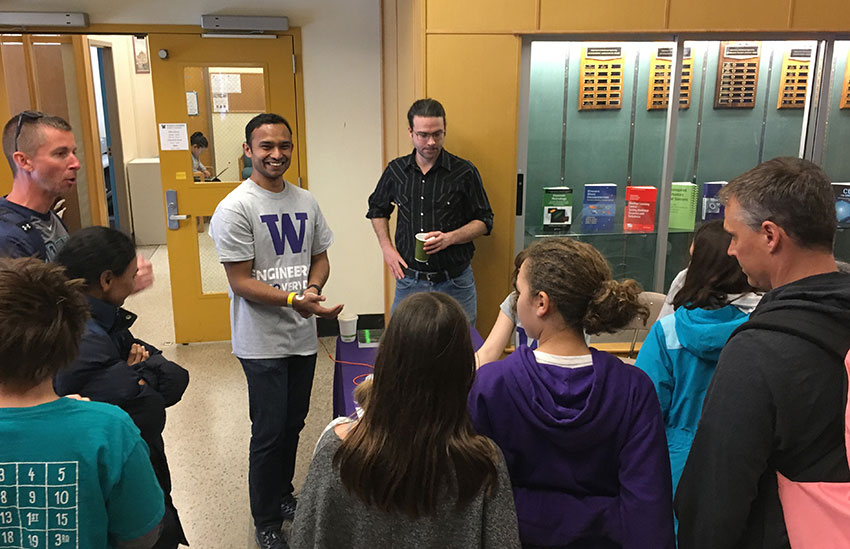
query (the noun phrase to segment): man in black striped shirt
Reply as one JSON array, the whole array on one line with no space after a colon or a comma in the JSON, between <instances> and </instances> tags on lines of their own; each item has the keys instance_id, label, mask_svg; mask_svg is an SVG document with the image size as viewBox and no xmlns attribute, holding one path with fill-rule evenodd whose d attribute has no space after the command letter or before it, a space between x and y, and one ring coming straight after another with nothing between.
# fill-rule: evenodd
<instances>
[{"instance_id":1,"label":"man in black striped shirt","mask_svg":"<svg viewBox=\"0 0 850 549\"><path fill-rule=\"evenodd\" d=\"M408 111L409 130L414 149L411 154L397 158L389 163L368 201L369 207L366 217L370 218L381 247L384 259L397 281L393 310L404 297L413 293L428 291L443 291L459 301L472 324L476 318L476 292L470 263L474 250L473 240L492 231L493 214L478 171L473 164L442 149L446 131L445 111L437 100L422 99L415 102ZM415 257L416 233L426 233L424 247L428 261L418 261ZM395 205L399 208L394 246L389 234L389 218Z\"/></svg>"}]
</instances>

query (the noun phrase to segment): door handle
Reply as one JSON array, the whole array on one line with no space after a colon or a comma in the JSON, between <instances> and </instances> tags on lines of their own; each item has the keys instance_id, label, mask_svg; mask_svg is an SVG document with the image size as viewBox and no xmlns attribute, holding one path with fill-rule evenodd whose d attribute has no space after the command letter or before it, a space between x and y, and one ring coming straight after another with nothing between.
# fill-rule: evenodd
<instances>
[{"instance_id":1,"label":"door handle","mask_svg":"<svg viewBox=\"0 0 850 549\"><path fill-rule=\"evenodd\" d=\"M517 173L516 180L516 202L515 215L519 216L523 215L523 200L524 178L524 174L520 173Z\"/></svg>"},{"instance_id":2,"label":"door handle","mask_svg":"<svg viewBox=\"0 0 850 549\"><path fill-rule=\"evenodd\" d=\"M177 191L169 188L166 192L166 203L167 225L170 230L179 230L179 221L184 221L189 219L189 215L183 214L179 214L177 198Z\"/></svg>"}]
</instances>

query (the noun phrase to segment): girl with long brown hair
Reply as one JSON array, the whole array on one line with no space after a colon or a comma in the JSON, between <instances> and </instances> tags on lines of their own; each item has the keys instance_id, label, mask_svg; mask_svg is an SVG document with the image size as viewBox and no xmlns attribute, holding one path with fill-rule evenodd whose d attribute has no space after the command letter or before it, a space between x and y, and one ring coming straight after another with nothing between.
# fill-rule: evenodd
<instances>
[{"instance_id":1,"label":"girl with long brown hair","mask_svg":"<svg viewBox=\"0 0 850 549\"><path fill-rule=\"evenodd\" d=\"M464 312L455 300L442 293L421 293L410 296L399 305L386 328L376 359L372 390L363 417L354 423L338 425L321 437L299 500L290 543L294 547L519 547L519 541L510 483L502 454L492 441L474 432L465 404L476 371L468 324Z\"/></svg>"}]
</instances>

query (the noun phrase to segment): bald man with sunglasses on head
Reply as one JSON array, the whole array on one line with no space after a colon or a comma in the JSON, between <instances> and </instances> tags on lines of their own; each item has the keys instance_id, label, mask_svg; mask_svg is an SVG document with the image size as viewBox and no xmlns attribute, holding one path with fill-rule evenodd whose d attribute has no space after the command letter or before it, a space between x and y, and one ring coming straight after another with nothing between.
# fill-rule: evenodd
<instances>
[{"instance_id":1,"label":"bald man with sunglasses on head","mask_svg":"<svg viewBox=\"0 0 850 549\"><path fill-rule=\"evenodd\" d=\"M4 126L2 137L3 150L13 175L12 191L0 200L0 257L36 257L45 261L52 261L69 237L67 229L61 219L52 209L58 199L76 190L77 174L81 166L76 154L76 143L70 124L62 118L35 111L23 111L10 119ZM148 287L153 283L152 264L140 255L135 292Z\"/></svg>"}]
</instances>

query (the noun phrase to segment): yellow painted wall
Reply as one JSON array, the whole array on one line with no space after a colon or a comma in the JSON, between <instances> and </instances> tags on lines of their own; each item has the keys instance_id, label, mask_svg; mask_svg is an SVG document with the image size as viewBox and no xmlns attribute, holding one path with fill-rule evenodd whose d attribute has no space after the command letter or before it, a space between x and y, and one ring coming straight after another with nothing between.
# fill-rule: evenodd
<instances>
[{"instance_id":1,"label":"yellow painted wall","mask_svg":"<svg viewBox=\"0 0 850 549\"><path fill-rule=\"evenodd\" d=\"M850 27L850 3L844 0L716 0L709 2L702 0L471 0L423 0L426 5L423 31L427 33L480 33L593 32L620 33L666 31L779 31L792 30L847 31Z\"/></svg>"},{"instance_id":2,"label":"yellow painted wall","mask_svg":"<svg viewBox=\"0 0 850 549\"><path fill-rule=\"evenodd\" d=\"M633 2L618 0L540 0L540 23L539 30L555 32L569 31L574 32L610 32L615 29L619 32L633 30L664 29L666 0L644 0Z\"/></svg>"},{"instance_id":3,"label":"yellow painted wall","mask_svg":"<svg viewBox=\"0 0 850 549\"><path fill-rule=\"evenodd\" d=\"M789 29L789 11L794 0L747 1L735 0L715 0L708 2L701 0L676 0L670 4L669 27L676 30L693 30L700 31L723 30L747 30L780 31Z\"/></svg>"},{"instance_id":4,"label":"yellow painted wall","mask_svg":"<svg viewBox=\"0 0 850 549\"><path fill-rule=\"evenodd\" d=\"M537 0L429 0L426 7L426 24L429 32L442 31L485 32L507 32L534 29L537 24Z\"/></svg>"},{"instance_id":5,"label":"yellow painted wall","mask_svg":"<svg viewBox=\"0 0 850 549\"><path fill-rule=\"evenodd\" d=\"M410 153L412 146L407 129L406 113L412 103L423 95L423 41L422 37L424 4L418 0L384 0L382 4L382 75L383 117L382 121L383 141L383 166L396 157ZM388 318L394 295L395 280L382 263L384 314ZM394 235L396 216L390 218L390 233Z\"/></svg>"},{"instance_id":6,"label":"yellow painted wall","mask_svg":"<svg viewBox=\"0 0 850 549\"><path fill-rule=\"evenodd\" d=\"M795 30L818 30L833 29L846 31L850 30L850 4L845 0L792 0L791 13L790 17L792 26Z\"/></svg>"},{"instance_id":7,"label":"yellow painted wall","mask_svg":"<svg viewBox=\"0 0 850 549\"><path fill-rule=\"evenodd\" d=\"M513 231L517 138L517 115L520 54L520 42L511 35L438 35L427 37L426 95L438 99L445 107L447 114L447 135L445 145L447 150L473 162L479 170L495 215L493 234L475 240L476 252L472 263L478 291L478 329L486 334L496 319L499 304L509 292L509 277L513 262Z\"/></svg>"}]
</instances>

